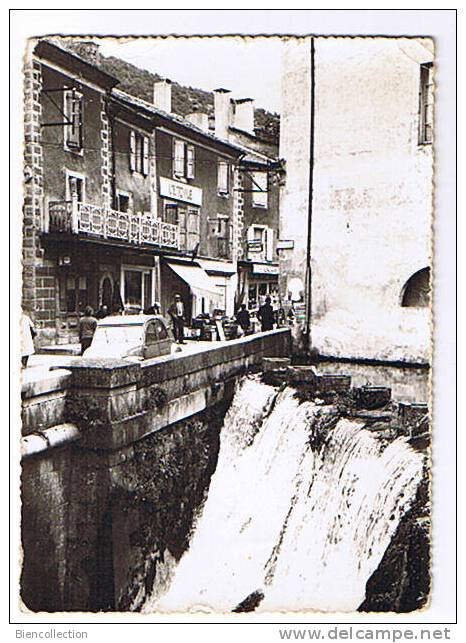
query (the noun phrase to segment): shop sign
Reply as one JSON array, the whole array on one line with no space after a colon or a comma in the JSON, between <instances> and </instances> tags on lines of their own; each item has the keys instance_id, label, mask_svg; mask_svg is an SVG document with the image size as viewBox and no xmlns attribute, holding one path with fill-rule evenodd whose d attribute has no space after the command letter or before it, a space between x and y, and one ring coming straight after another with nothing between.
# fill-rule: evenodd
<instances>
[{"instance_id":1,"label":"shop sign","mask_svg":"<svg viewBox=\"0 0 466 643\"><path fill-rule=\"evenodd\" d=\"M248 240L247 243L248 252L258 252L258 253L263 251L263 244L261 240L259 239L256 239L252 240Z\"/></svg>"},{"instance_id":2,"label":"shop sign","mask_svg":"<svg viewBox=\"0 0 466 643\"><path fill-rule=\"evenodd\" d=\"M294 248L294 241L292 240L278 240L277 243L277 251L284 250L289 250L287 249L293 250Z\"/></svg>"},{"instance_id":3,"label":"shop sign","mask_svg":"<svg viewBox=\"0 0 466 643\"><path fill-rule=\"evenodd\" d=\"M253 264L253 268L252 272L255 274L259 274L278 275L279 273L278 267L273 265L257 264Z\"/></svg>"},{"instance_id":4,"label":"shop sign","mask_svg":"<svg viewBox=\"0 0 466 643\"><path fill-rule=\"evenodd\" d=\"M292 307L295 315L295 319L297 323L302 324L305 322L306 318L306 307L304 302L294 302Z\"/></svg>"},{"instance_id":5,"label":"shop sign","mask_svg":"<svg viewBox=\"0 0 466 643\"><path fill-rule=\"evenodd\" d=\"M160 195L168 198L185 202L200 206L202 205L202 189L194 186L189 185L163 177L160 177Z\"/></svg>"}]
</instances>

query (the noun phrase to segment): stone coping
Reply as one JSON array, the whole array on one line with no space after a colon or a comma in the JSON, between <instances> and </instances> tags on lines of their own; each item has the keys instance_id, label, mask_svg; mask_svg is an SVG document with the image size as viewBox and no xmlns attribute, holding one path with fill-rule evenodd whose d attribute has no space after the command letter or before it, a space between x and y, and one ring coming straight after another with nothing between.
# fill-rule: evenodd
<instances>
[{"instance_id":1,"label":"stone coping","mask_svg":"<svg viewBox=\"0 0 466 643\"><path fill-rule=\"evenodd\" d=\"M270 342L270 350L275 351L275 341L277 337L289 335L289 328L285 328L264 332L230 341L224 344L202 349L198 352L186 354L176 353L140 363L134 363L119 359L81 359L68 363L66 368L71 374L68 386L72 388L79 387L102 388L115 388L127 386L133 384L145 386L150 380L150 384L161 383L167 380L186 375L237 359L258 353L266 353Z\"/></svg>"},{"instance_id":2,"label":"stone coping","mask_svg":"<svg viewBox=\"0 0 466 643\"><path fill-rule=\"evenodd\" d=\"M26 399L55 392L67 388L71 375L70 370L63 368L59 368L46 372L45 376L38 379L34 379L23 381L21 388L21 395L22 399Z\"/></svg>"}]
</instances>

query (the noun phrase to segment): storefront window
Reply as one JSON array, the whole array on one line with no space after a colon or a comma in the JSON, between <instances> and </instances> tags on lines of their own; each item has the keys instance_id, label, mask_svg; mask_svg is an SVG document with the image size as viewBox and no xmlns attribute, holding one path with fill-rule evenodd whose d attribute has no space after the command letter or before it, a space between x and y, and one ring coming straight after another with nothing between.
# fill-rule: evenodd
<instances>
[{"instance_id":1,"label":"storefront window","mask_svg":"<svg viewBox=\"0 0 466 643\"><path fill-rule=\"evenodd\" d=\"M152 298L152 277L150 272L146 270L130 269L124 269L124 276L123 284L124 292L124 304L125 308L138 309L142 311L152 305L151 296ZM134 310L129 312L135 312Z\"/></svg>"},{"instance_id":2,"label":"storefront window","mask_svg":"<svg viewBox=\"0 0 466 643\"><path fill-rule=\"evenodd\" d=\"M141 279L142 273L138 271L133 271L129 270L124 272L125 305L142 307L142 281Z\"/></svg>"}]
</instances>

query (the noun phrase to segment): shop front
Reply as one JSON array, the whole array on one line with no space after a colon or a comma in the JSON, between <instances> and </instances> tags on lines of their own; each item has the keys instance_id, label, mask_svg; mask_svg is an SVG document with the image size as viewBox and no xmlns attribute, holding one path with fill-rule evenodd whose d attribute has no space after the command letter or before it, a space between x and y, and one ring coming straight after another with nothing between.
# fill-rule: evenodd
<instances>
[{"instance_id":1,"label":"shop front","mask_svg":"<svg viewBox=\"0 0 466 643\"><path fill-rule=\"evenodd\" d=\"M224 294L221 289L216 286L215 282L198 263L191 260L171 259L164 258L161 266L162 296L162 309L167 311L176 294L180 294L184 304L186 322L190 325L192 319L200 315L209 315L222 308L224 301Z\"/></svg>"},{"instance_id":2,"label":"shop front","mask_svg":"<svg viewBox=\"0 0 466 643\"><path fill-rule=\"evenodd\" d=\"M47 258L55 263L54 278L49 278L56 288L50 294L54 293L54 300L50 299L50 307L54 303L52 314L55 321L55 343L64 344L76 342L78 338L79 319L83 314L86 306L91 306L95 314L105 305L109 314L130 313L140 312L154 303L158 299L157 294L160 290L159 281L159 258L151 252L131 251L102 244L88 243L74 244L63 244L47 252Z\"/></svg>"},{"instance_id":3,"label":"shop front","mask_svg":"<svg viewBox=\"0 0 466 643\"><path fill-rule=\"evenodd\" d=\"M239 268L239 301L246 304L248 310L255 311L264 304L267 296L271 297L271 302L274 309L278 309L279 305L278 272L278 266L273 264L266 264L247 262L241 262Z\"/></svg>"}]
</instances>

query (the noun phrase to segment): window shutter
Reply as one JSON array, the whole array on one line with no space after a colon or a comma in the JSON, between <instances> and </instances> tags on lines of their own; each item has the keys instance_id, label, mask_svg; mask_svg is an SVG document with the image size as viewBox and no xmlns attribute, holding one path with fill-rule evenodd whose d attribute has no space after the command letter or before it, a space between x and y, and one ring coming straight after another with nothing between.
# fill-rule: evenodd
<instances>
[{"instance_id":1,"label":"window shutter","mask_svg":"<svg viewBox=\"0 0 466 643\"><path fill-rule=\"evenodd\" d=\"M183 177L185 174L185 144L183 141L175 140L174 149L174 175L178 177Z\"/></svg>"},{"instance_id":2,"label":"window shutter","mask_svg":"<svg viewBox=\"0 0 466 643\"><path fill-rule=\"evenodd\" d=\"M80 95L77 101L77 116L78 138L78 143L79 147L82 147L83 141L83 103L84 103L82 95Z\"/></svg>"},{"instance_id":3,"label":"window shutter","mask_svg":"<svg viewBox=\"0 0 466 643\"><path fill-rule=\"evenodd\" d=\"M146 135L143 138L143 157L142 172L145 176L149 174L149 139Z\"/></svg>"},{"instance_id":4,"label":"window shutter","mask_svg":"<svg viewBox=\"0 0 466 643\"><path fill-rule=\"evenodd\" d=\"M135 132L131 129L130 136L130 168L132 172L136 171L136 136Z\"/></svg>"},{"instance_id":5,"label":"window shutter","mask_svg":"<svg viewBox=\"0 0 466 643\"><path fill-rule=\"evenodd\" d=\"M193 179L195 175L195 148L191 145L187 145L187 171L186 175L188 179Z\"/></svg>"},{"instance_id":6,"label":"window shutter","mask_svg":"<svg viewBox=\"0 0 466 643\"><path fill-rule=\"evenodd\" d=\"M228 173L229 167L227 163L223 161L220 161L218 167L218 191L223 194L228 194L229 190L229 178Z\"/></svg>"},{"instance_id":7,"label":"window shutter","mask_svg":"<svg viewBox=\"0 0 466 643\"><path fill-rule=\"evenodd\" d=\"M73 90L66 90L64 93L64 111L66 118L66 123L64 127L65 143L67 146L75 148L81 148L82 144L82 108L83 100L81 94Z\"/></svg>"},{"instance_id":8,"label":"window shutter","mask_svg":"<svg viewBox=\"0 0 466 643\"><path fill-rule=\"evenodd\" d=\"M273 250L274 234L274 230L271 228L267 228L266 231L266 260L269 261L273 261Z\"/></svg>"}]
</instances>

